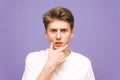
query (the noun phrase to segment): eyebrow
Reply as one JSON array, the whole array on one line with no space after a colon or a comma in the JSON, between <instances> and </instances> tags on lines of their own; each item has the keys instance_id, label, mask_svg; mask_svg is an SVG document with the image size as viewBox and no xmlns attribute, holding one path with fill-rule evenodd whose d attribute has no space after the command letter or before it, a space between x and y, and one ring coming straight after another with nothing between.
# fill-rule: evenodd
<instances>
[{"instance_id":1,"label":"eyebrow","mask_svg":"<svg viewBox=\"0 0 120 80\"><path fill-rule=\"evenodd\" d=\"M60 28L60 30L63 29L69 29L67 28ZM56 28L49 28L52 29L58 29Z\"/></svg>"}]
</instances>

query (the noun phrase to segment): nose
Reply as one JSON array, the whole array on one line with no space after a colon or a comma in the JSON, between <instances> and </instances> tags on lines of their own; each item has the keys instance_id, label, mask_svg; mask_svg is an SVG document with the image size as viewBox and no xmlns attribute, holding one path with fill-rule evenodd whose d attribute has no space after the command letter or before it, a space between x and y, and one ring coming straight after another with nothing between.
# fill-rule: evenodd
<instances>
[{"instance_id":1,"label":"nose","mask_svg":"<svg viewBox=\"0 0 120 80\"><path fill-rule=\"evenodd\" d=\"M61 40L61 36L60 32L57 32L56 38L57 40Z\"/></svg>"}]
</instances>

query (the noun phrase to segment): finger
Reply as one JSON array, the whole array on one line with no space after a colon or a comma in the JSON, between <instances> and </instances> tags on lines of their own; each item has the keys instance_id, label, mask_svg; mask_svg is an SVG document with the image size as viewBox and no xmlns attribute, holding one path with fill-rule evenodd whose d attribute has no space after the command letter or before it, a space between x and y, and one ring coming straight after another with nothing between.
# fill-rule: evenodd
<instances>
[{"instance_id":1,"label":"finger","mask_svg":"<svg viewBox=\"0 0 120 80\"><path fill-rule=\"evenodd\" d=\"M59 52L63 51L64 50L68 47L68 44L56 50Z\"/></svg>"},{"instance_id":2,"label":"finger","mask_svg":"<svg viewBox=\"0 0 120 80\"><path fill-rule=\"evenodd\" d=\"M51 42L50 45L50 50L53 50L53 42Z\"/></svg>"}]
</instances>

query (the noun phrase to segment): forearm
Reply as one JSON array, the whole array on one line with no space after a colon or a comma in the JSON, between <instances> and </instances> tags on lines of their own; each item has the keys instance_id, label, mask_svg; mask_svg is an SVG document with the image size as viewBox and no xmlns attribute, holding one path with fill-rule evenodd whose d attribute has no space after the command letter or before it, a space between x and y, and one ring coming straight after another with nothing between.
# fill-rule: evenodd
<instances>
[{"instance_id":1,"label":"forearm","mask_svg":"<svg viewBox=\"0 0 120 80\"><path fill-rule=\"evenodd\" d=\"M50 79L52 75L52 74L57 67L58 66L64 62L65 60L65 56L63 50L65 50L66 49L68 45L65 46L59 49L55 50L53 48L53 42L50 47L50 49L48 53L50 53L48 55L48 59L45 65L37 79L38 80L50 80Z\"/></svg>"},{"instance_id":2,"label":"forearm","mask_svg":"<svg viewBox=\"0 0 120 80\"><path fill-rule=\"evenodd\" d=\"M48 63L46 63L42 71L38 77L37 80L50 80L50 78L52 74L53 73L55 68L50 64Z\"/></svg>"}]
</instances>

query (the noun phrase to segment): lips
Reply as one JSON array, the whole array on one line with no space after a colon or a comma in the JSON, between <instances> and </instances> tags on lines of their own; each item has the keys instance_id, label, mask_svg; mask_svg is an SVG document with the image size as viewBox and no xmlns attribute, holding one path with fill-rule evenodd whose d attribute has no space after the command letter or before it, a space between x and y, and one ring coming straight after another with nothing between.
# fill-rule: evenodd
<instances>
[{"instance_id":1,"label":"lips","mask_svg":"<svg viewBox=\"0 0 120 80\"><path fill-rule=\"evenodd\" d=\"M62 44L62 42L55 42L55 44Z\"/></svg>"},{"instance_id":2,"label":"lips","mask_svg":"<svg viewBox=\"0 0 120 80\"><path fill-rule=\"evenodd\" d=\"M55 45L56 47L60 47L62 44L62 42L55 42Z\"/></svg>"}]
</instances>

